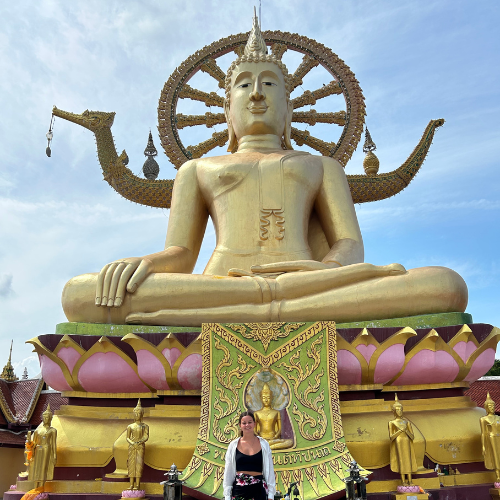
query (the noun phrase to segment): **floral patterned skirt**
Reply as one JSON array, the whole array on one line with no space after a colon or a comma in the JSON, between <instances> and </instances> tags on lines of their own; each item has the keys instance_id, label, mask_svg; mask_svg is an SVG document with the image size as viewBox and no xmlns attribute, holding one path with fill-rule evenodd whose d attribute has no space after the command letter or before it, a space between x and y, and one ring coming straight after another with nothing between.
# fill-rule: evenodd
<instances>
[{"instance_id":1,"label":"floral patterned skirt","mask_svg":"<svg viewBox=\"0 0 500 500\"><path fill-rule=\"evenodd\" d=\"M263 476L258 474L254 476L242 473L237 473L232 488L232 500L267 500L267 496L268 488Z\"/></svg>"}]
</instances>

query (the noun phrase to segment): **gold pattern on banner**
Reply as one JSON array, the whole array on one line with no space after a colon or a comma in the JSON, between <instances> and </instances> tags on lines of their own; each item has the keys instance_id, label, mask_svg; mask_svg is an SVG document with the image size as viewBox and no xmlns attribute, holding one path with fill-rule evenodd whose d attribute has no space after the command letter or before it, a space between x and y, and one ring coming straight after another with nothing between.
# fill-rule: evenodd
<instances>
[{"instance_id":1,"label":"gold pattern on banner","mask_svg":"<svg viewBox=\"0 0 500 500\"><path fill-rule=\"evenodd\" d=\"M302 469L293 469L292 471L292 475L294 482L297 482L297 486L299 490L300 496L302 498L304 498L304 487L303 474Z\"/></svg>"},{"instance_id":2,"label":"gold pattern on banner","mask_svg":"<svg viewBox=\"0 0 500 500\"><path fill-rule=\"evenodd\" d=\"M224 476L224 467L220 466L219 466L215 468L214 483L213 489L212 491L212 495L214 495L219 488Z\"/></svg>"},{"instance_id":3,"label":"gold pattern on banner","mask_svg":"<svg viewBox=\"0 0 500 500\"><path fill-rule=\"evenodd\" d=\"M323 480L330 490L334 489L332 484L331 481L327 467L327 463L323 461L323 463L317 465L317 469L319 474Z\"/></svg>"},{"instance_id":4,"label":"gold pattern on banner","mask_svg":"<svg viewBox=\"0 0 500 500\"><path fill-rule=\"evenodd\" d=\"M279 367L283 367L288 373L288 378L294 382L293 388L295 397L304 407L310 409L318 415L317 418L298 409L298 405L294 402L292 411L296 418L299 427L299 431L304 438L311 441L320 439L324 436L327 426L327 418L324 409L324 390L317 394L324 373L323 369L314 375L314 381L312 384L310 379L321 363L321 358L320 353L324 335L320 335L318 339L313 342L307 352L307 357L313 361L312 365L308 364L303 367L300 359L300 351L298 351L290 357L290 364L280 363ZM305 389L299 386L307 380L307 385ZM311 434L305 427L308 426L310 430L314 430ZM292 371L297 373L292 375Z\"/></svg>"},{"instance_id":5,"label":"gold pattern on banner","mask_svg":"<svg viewBox=\"0 0 500 500\"><path fill-rule=\"evenodd\" d=\"M194 472L198 469L202 462L201 458L198 457L194 455L193 456L187 468L184 470L182 478L184 480L191 476Z\"/></svg>"},{"instance_id":6,"label":"gold pattern on banner","mask_svg":"<svg viewBox=\"0 0 500 500\"><path fill-rule=\"evenodd\" d=\"M335 439L337 440L343 437L343 430L341 417L340 404L338 396L339 392L337 368L337 350L335 334L329 331L329 335L327 335L327 348L328 358L330 391L330 403L333 432Z\"/></svg>"},{"instance_id":7,"label":"gold pattern on banner","mask_svg":"<svg viewBox=\"0 0 500 500\"><path fill-rule=\"evenodd\" d=\"M203 467L198 484L195 487L195 489L198 488L204 484L205 482L210 476L214 468L214 464L209 462L204 462Z\"/></svg>"},{"instance_id":8,"label":"gold pattern on banner","mask_svg":"<svg viewBox=\"0 0 500 500\"><path fill-rule=\"evenodd\" d=\"M304 473L309 481L316 495L319 496L319 491L317 483L316 474L314 468L315 467L307 467L305 468L304 469Z\"/></svg>"},{"instance_id":9,"label":"gold pattern on banner","mask_svg":"<svg viewBox=\"0 0 500 500\"><path fill-rule=\"evenodd\" d=\"M291 332L296 330L306 323L294 323L277 322L273 323L249 323L245 325L238 324L236 325L228 325L232 330L236 331L246 338L261 342L264 348L265 352L267 352L270 342L275 341L279 338L283 338L288 337ZM247 326L251 329L248 333L246 326ZM280 330L284 326L283 331Z\"/></svg>"},{"instance_id":10,"label":"gold pattern on banner","mask_svg":"<svg viewBox=\"0 0 500 500\"><path fill-rule=\"evenodd\" d=\"M206 442L203 442L203 443L197 446L197 451L200 456L202 456L207 453L209 453L210 450Z\"/></svg>"},{"instance_id":11,"label":"gold pattern on banner","mask_svg":"<svg viewBox=\"0 0 500 500\"><path fill-rule=\"evenodd\" d=\"M237 358L238 366L231 370L227 370L233 363L229 350L222 344L218 338L215 338L215 349L223 351L224 357L216 368L215 375L220 386L214 386L219 396L214 398L213 405L214 410L213 421L213 433L215 438L221 443L228 443L235 439L239 433L238 422L240 412L241 414L239 391L244 383L243 376L256 366L246 362L240 354ZM222 431L219 425L220 420L230 415L232 415ZM225 409L222 407L221 403L225 403ZM227 390L231 395L226 392Z\"/></svg>"},{"instance_id":12,"label":"gold pattern on banner","mask_svg":"<svg viewBox=\"0 0 500 500\"><path fill-rule=\"evenodd\" d=\"M281 479L285 490L288 490L289 486L291 482L291 474L290 470L282 470L281 473Z\"/></svg>"},{"instance_id":13,"label":"gold pattern on banner","mask_svg":"<svg viewBox=\"0 0 500 500\"><path fill-rule=\"evenodd\" d=\"M198 434L198 438L203 441L208 440L208 434L210 418L209 419L210 407L210 384L202 383L201 396L200 421L200 425ZM202 330L202 380L210 380L210 356L211 352L210 341L210 334L209 330Z\"/></svg>"},{"instance_id":14,"label":"gold pattern on banner","mask_svg":"<svg viewBox=\"0 0 500 500\"><path fill-rule=\"evenodd\" d=\"M332 461L328 462L331 468L337 476L341 478L342 480L344 477L344 476L342 468L337 460L330 460ZM351 458L349 457L348 457L349 459Z\"/></svg>"}]
</instances>

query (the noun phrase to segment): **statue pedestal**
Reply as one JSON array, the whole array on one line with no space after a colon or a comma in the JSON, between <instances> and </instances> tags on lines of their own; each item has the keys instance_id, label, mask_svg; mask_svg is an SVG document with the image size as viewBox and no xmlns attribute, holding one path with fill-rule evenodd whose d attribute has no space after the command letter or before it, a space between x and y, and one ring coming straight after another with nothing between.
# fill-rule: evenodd
<instances>
[{"instance_id":1,"label":"statue pedestal","mask_svg":"<svg viewBox=\"0 0 500 500\"><path fill-rule=\"evenodd\" d=\"M139 397L145 410L144 420L150 427L150 439L146 446L144 473L141 481L148 497L164 493L160 484L173 462L182 470L186 468L195 450L200 420L202 377L202 345L199 328L65 323L58 325L55 333L30 340L39 356L43 377L50 386L62 392L70 402L55 413L52 424L58 431L58 459L52 480L48 485L52 494L86 493L90 495L117 495L122 493L126 479L127 457L126 428L133 420L132 411ZM415 430L414 443L419 469L414 478L426 490L439 490L439 480L433 470L435 464L452 465L463 473L445 478L444 487L463 488L482 485L480 500L489 497L485 483L494 484L494 471L485 471L482 461L479 419L485 412L463 394L469 382L483 376L493 363L500 331L490 325L474 324L468 314L444 314L337 325L337 367L340 411L347 448L361 466L372 472L367 488L368 494L394 491L401 478L390 470L388 424L392 417L391 407L396 391ZM294 456L278 450L275 454L282 462L293 459L299 467L310 469L308 452L304 449ZM319 490L318 499L330 488L320 475L310 475L310 480L304 471L300 478L306 485ZM341 468L328 461L327 476L323 468L319 471L328 479L330 471L341 474ZM215 467L210 474L214 487L221 476ZM274 335L273 328L286 328L291 324L270 324L268 335ZM27 491L27 481L19 479L19 490ZM270 339L267 354L275 349L276 340ZM244 337L246 344L254 347L258 342ZM313 450L316 459L326 451Z\"/></svg>"},{"instance_id":2,"label":"statue pedestal","mask_svg":"<svg viewBox=\"0 0 500 500\"><path fill-rule=\"evenodd\" d=\"M489 494L490 494L492 499L496 499L500 498L500 489L494 488L490 488L489 490Z\"/></svg>"},{"instance_id":3,"label":"statue pedestal","mask_svg":"<svg viewBox=\"0 0 500 500\"><path fill-rule=\"evenodd\" d=\"M428 500L428 495L423 493L392 493L391 496L391 500Z\"/></svg>"}]
</instances>

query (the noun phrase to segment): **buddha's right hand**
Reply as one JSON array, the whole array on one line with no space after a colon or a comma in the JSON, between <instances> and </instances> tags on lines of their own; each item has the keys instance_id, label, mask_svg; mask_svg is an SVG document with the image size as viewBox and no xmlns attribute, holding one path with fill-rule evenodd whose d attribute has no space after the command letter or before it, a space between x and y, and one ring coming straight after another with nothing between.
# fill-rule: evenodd
<instances>
[{"instance_id":1,"label":"buddha's right hand","mask_svg":"<svg viewBox=\"0 0 500 500\"><path fill-rule=\"evenodd\" d=\"M95 301L95 306L119 307L122 305L126 292L134 293L138 287L153 270L153 263L150 259L132 257L118 260L104 266L98 276Z\"/></svg>"}]
</instances>

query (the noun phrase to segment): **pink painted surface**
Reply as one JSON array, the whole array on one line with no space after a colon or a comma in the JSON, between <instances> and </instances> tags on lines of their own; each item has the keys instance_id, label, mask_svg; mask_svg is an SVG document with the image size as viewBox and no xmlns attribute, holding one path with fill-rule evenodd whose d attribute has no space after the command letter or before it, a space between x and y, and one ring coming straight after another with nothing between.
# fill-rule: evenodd
<instances>
[{"instance_id":1,"label":"pink painted surface","mask_svg":"<svg viewBox=\"0 0 500 500\"><path fill-rule=\"evenodd\" d=\"M78 375L78 379L81 385L86 391L102 393L109 392L149 392L149 389L144 385L131 367L117 354L113 352L102 353L100 352L92 355L84 362L80 368Z\"/></svg>"},{"instance_id":2,"label":"pink painted surface","mask_svg":"<svg viewBox=\"0 0 500 500\"><path fill-rule=\"evenodd\" d=\"M493 366L495 359L495 349L489 348L479 355L473 364L469 373L464 380L470 382L472 382L485 375L489 369Z\"/></svg>"},{"instance_id":3,"label":"pink painted surface","mask_svg":"<svg viewBox=\"0 0 500 500\"><path fill-rule=\"evenodd\" d=\"M471 341L465 342L466 341L461 341L456 344L453 349L461 358L464 362L465 363L470 356L477 348L475 344Z\"/></svg>"},{"instance_id":4,"label":"pink painted surface","mask_svg":"<svg viewBox=\"0 0 500 500\"><path fill-rule=\"evenodd\" d=\"M389 347L382 352L377 361L374 373L374 384L385 384L395 376L396 376L404 364L405 357L404 348L404 344L398 343Z\"/></svg>"},{"instance_id":5,"label":"pink painted surface","mask_svg":"<svg viewBox=\"0 0 500 500\"><path fill-rule=\"evenodd\" d=\"M338 383L344 385L361 384L361 378L362 372L360 363L354 354L346 350L342 349L337 352L338 368Z\"/></svg>"},{"instance_id":6,"label":"pink painted surface","mask_svg":"<svg viewBox=\"0 0 500 500\"><path fill-rule=\"evenodd\" d=\"M165 370L162 364L155 355L144 349L136 351L138 363L138 372L141 379L148 384L158 390L168 390L169 386L166 380Z\"/></svg>"},{"instance_id":7,"label":"pink painted surface","mask_svg":"<svg viewBox=\"0 0 500 500\"><path fill-rule=\"evenodd\" d=\"M182 388L186 390L193 389L191 390L201 389L202 371L202 356L199 354L191 354L183 360L178 370L177 379Z\"/></svg>"},{"instance_id":8,"label":"pink painted surface","mask_svg":"<svg viewBox=\"0 0 500 500\"><path fill-rule=\"evenodd\" d=\"M459 367L457 363L451 355L444 351L433 351L425 349L421 351L411 358L406 367L402 375L395 381L393 385L411 385L420 384L443 383L454 381L459 371Z\"/></svg>"},{"instance_id":9,"label":"pink painted surface","mask_svg":"<svg viewBox=\"0 0 500 500\"><path fill-rule=\"evenodd\" d=\"M372 355L377 348L375 345L371 344L367 345L361 344L356 347L356 348L363 356L367 363L369 363Z\"/></svg>"},{"instance_id":10,"label":"pink painted surface","mask_svg":"<svg viewBox=\"0 0 500 500\"><path fill-rule=\"evenodd\" d=\"M66 381L66 380L61 369L54 361L50 360L47 356L43 355L39 355L39 360L41 368L42 377L47 384L52 388L58 391L69 391L73 390Z\"/></svg>"},{"instance_id":11,"label":"pink painted surface","mask_svg":"<svg viewBox=\"0 0 500 500\"><path fill-rule=\"evenodd\" d=\"M78 360L82 356L72 347L63 347L58 351L57 357L64 361L70 372L71 373L74 367Z\"/></svg>"},{"instance_id":12,"label":"pink painted surface","mask_svg":"<svg viewBox=\"0 0 500 500\"><path fill-rule=\"evenodd\" d=\"M162 350L162 353L167 360L171 368L173 367L176 361L179 357L181 355L181 351L177 348L173 348L169 349L170 348L166 348Z\"/></svg>"}]
</instances>

